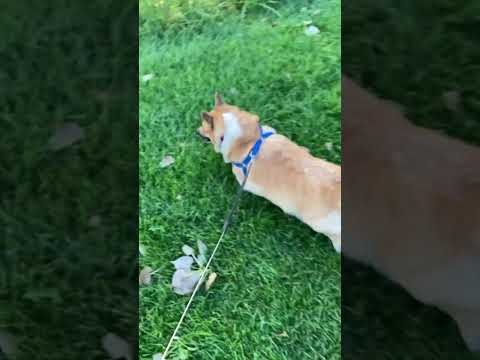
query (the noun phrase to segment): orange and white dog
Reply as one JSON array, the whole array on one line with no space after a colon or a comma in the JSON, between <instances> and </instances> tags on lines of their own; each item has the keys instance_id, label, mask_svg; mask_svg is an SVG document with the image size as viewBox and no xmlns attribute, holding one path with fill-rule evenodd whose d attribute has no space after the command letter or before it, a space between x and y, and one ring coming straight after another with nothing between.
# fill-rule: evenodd
<instances>
[{"instance_id":1,"label":"orange and white dog","mask_svg":"<svg viewBox=\"0 0 480 360\"><path fill-rule=\"evenodd\" d=\"M315 231L326 235L331 241L336 251L341 253L341 170L340 166L312 156L306 148L298 145L268 126L260 126L258 116L226 103L219 94L215 94L215 107L211 112L202 112L202 124L198 129L198 133L213 144L215 151L222 154L225 163L231 163L233 172L238 182L242 183L249 167L250 171L245 186L245 190L267 199L287 213L296 217L308 225Z\"/></svg>"}]
</instances>

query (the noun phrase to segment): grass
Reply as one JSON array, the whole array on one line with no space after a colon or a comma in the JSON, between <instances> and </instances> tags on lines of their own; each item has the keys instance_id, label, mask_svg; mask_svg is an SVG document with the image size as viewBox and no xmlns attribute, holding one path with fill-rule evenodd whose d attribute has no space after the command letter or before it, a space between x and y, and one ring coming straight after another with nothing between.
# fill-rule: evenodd
<instances>
[{"instance_id":1,"label":"grass","mask_svg":"<svg viewBox=\"0 0 480 360\"><path fill-rule=\"evenodd\" d=\"M140 359L150 359L154 353L162 352L188 299L175 295L169 287L173 269L170 261L181 255L181 244L193 244L200 238L212 249L220 233L223 220L237 186L229 168L211 148L197 139L195 131L200 122L200 111L211 109L214 91L218 90L231 102L260 115L263 122L271 125L297 142L310 148L314 154L335 162L340 163L340 32L339 1L318 0L287 3L276 8L280 16L267 9L242 16L242 11L226 12L221 21L208 21L192 32L188 27L157 34L144 34L140 46L140 75L152 73L154 78L140 86L140 242L148 249L140 264L160 269L151 285L140 288ZM299 221L287 216L265 200L245 193L233 224L212 265L219 276L211 291L197 296L171 353L171 359L340 359L340 259L324 236L315 233ZM303 20L313 20L322 31L316 38L303 35ZM165 155L172 155L177 162L164 170L158 165ZM323 145L328 142L334 143L332 152ZM285 332L289 336L277 336Z\"/></svg>"},{"instance_id":2,"label":"grass","mask_svg":"<svg viewBox=\"0 0 480 360\"><path fill-rule=\"evenodd\" d=\"M479 52L474 30L480 3L474 1L458 2L441 1L434 4L409 0L400 2L377 0L361 0L353 2L342 2L342 70L381 97L397 102L405 108L407 117L418 125L434 129L476 145L480 145L479 96L478 84L472 80L472 75L479 72L478 59ZM342 351L345 359L468 359L479 358L467 352L456 326L448 316L433 308L422 305L415 301L404 291L369 269L347 261L342 261ZM461 115L448 110L442 96L446 91L458 91L465 112Z\"/></svg>"},{"instance_id":3,"label":"grass","mask_svg":"<svg viewBox=\"0 0 480 360\"><path fill-rule=\"evenodd\" d=\"M0 48L2 82L9 85L0 90L0 121L2 132L0 170L0 330L12 333L20 342L19 359L89 359L106 357L101 342L101 337L111 330L133 343L137 336L138 289L136 285L138 180L136 123L137 111L137 58L136 7L117 1L86 4L74 1L31 2L8 3L0 15L1 32L7 35ZM85 130L85 139L57 152L49 151L48 142L55 129L67 122L75 122ZM96 215L102 218L100 226L89 226L89 219ZM122 17L120 22L112 13Z\"/></svg>"}]
</instances>

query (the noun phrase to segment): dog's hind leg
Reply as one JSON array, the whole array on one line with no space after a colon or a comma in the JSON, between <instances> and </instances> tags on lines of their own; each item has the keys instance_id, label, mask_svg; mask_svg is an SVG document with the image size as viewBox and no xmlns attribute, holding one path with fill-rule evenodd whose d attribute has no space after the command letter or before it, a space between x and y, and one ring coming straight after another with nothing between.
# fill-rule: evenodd
<instances>
[{"instance_id":1,"label":"dog's hind leg","mask_svg":"<svg viewBox=\"0 0 480 360\"><path fill-rule=\"evenodd\" d=\"M337 212L333 212L320 219L316 218L312 220L308 219L303 220L314 230L319 233L326 235L330 240L337 253L341 253L341 215Z\"/></svg>"}]
</instances>

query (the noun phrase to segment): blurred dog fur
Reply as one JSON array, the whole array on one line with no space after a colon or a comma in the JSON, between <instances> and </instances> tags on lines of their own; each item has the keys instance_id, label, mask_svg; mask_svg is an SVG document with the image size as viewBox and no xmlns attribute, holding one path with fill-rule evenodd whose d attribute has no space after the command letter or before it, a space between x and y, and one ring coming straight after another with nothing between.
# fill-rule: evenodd
<instances>
[{"instance_id":1,"label":"blurred dog fur","mask_svg":"<svg viewBox=\"0 0 480 360\"><path fill-rule=\"evenodd\" d=\"M296 144L283 135L276 133L264 141L259 153L253 162L245 187L245 190L267 199L279 207L286 213L294 216L310 226L314 230L329 237L336 251L341 253L341 168L337 165L315 157L310 154L309 150ZM232 105L226 104L220 94L215 94L215 107L211 112L202 112L202 124L198 129L198 133L213 144L215 151L222 154L225 163L242 162L260 136L259 117ZM232 170L238 182L242 183L244 176L242 170L232 165ZM262 126L264 131L276 131L268 126Z\"/></svg>"},{"instance_id":2,"label":"blurred dog fur","mask_svg":"<svg viewBox=\"0 0 480 360\"><path fill-rule=\"evenodd\" d=\"M408 121L400 110L390 102L380 100L345 76L342 80L342 162L344 169L343 187L345 204L343 218L347 241L342 250L344 255L372 266L402 286L420 301L437 307L451 315L455 320L468 347L475 351L480 351L480 153L479 149L433 131L415 126Z\"/></svg>"}]
</instances>

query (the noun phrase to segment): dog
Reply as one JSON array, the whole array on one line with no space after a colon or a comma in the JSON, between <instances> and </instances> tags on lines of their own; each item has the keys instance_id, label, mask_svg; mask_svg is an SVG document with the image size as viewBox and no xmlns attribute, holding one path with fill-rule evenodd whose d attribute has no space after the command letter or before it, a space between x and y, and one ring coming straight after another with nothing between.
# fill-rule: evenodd
<instances>
[{"instance_id":1,"label":"dog","mask_svg":"<svg viewBox=\"0 0 480 360\"><path fill-rule=\"evenodd\" d=\"M480 149L455 139L444 136L434 131L413 125L393 103L378 98L344 75L342 82L342 165L346 166L344 196L347 205L344 209L343 220L348 241L343 250L343 254L373 267L404 288L419 301L437 307L447 313L455 320L468 347L473 351L480 351Z\"/></svg>"},{"instance_id":2,"label":"dog","mask_svg":"<svg viewBox=\"0 0 480 360\"><path fill-rule=\"evenodd\" d=\"M261 126L258 115L250 113L226 102L220 94L216 93L213 111L202 112L201 117L202 124L197 130L198 134L212 144L216 152L221 154L225 163L232 164L232 171L240 185L248 174L244 190L269 200L288 214L296 217L316 231L328 237L337 253L341 253L341 166L312 156L307 148L298 145L268 126Z\"/></svg>"}]
</instances>

